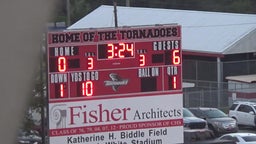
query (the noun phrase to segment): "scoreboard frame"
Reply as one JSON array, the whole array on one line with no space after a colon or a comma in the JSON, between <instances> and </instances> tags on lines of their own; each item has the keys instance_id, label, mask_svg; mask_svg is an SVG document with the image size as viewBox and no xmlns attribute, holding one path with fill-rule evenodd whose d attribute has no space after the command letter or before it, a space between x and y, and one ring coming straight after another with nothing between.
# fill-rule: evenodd
<instances>
[{"instance_id":1,"label":"scoreboard frame","mask_svg":"<svg viewBox=\"0 0 256 144\"><path fill-rule=\"evenodd\" d=\"M48 80L50 100L59 99L88 97L99 98L103 98L107 95L132 95L141 95L141 92L150 93L166 93L182 91L182 63L181 40L181 27L178 25L165 25L161 26L153 26L143 27L121 28L86 30L80 30L57 32L48 32L48 61L49 65L48 70ZM127 86L128 90L119 90L113 87L122 87L120 86L112 86L112 92L101 92L103 88L110 85L109 79L116 81L122 77L131 75L132 72L135 76L129 78ZM144 82L145 84L133 86L135 84ZM116 73L105 73L112 70ZM137 80L136 76L141 79L141 82ZM164 81L163 84L155 81ZM130 71L129 75L124 71ZM110 91L105 89L102 91ZM124 73L124 76L120 76Z\"/></svg>"},{"instance_id":2,"label":"scoreboard frame","mask_svg":"<svg viewBox=\"0 0 256 144\"><path fill-rule=\"evenodd\" d=\"M119 144L155 142L167 143L171 141L175 143L183 143L183 118L182 110L183 104L182 95L182 63L181 26L177 24L168 24L164 25L156 25L112 28L83 29L75 30L54 31L48 32L47 38L48 84L48 98L49 138L50 144L63 143L63 144L78 143L102 144L111 143Z\"/></svg>"}]
</instances>

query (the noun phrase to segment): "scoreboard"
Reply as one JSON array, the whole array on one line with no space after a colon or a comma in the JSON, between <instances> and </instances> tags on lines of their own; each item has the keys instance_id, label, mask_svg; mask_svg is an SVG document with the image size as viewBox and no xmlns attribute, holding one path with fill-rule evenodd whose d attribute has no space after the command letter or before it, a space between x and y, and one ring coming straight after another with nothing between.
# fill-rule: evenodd
<instances>
[{"instance_id":1,"label":"scoreboard","mask_svg":"<svg viewBox=\"0 0 256 144\"><path fill-rule=\"evenodd\" d=\"M181 37L181 27L178 25L159 25L155 26L133 27L110 28L94 29L58 31L48 33L48 81L49 101L80 99L88 99L114 97L141 95L149 95L163 93L174 93L182 91L182 78L181 74L182 68Z\"/></svg>"},{"instance_id":2,"label":"scoreboard","mask_svg":"<svg viewBox=\"0 0 256 144\"><path fill-rule=\"evenodd\" d=\"M47 46L48 68L48 97L49 139L49 144L70 144L75 143L80 144L84 143L97 144L113 144L164 143L183 143L183 124L182 109L183 105L182 94L182 62L181 39L181 26L176 24L170 24L166 25L158 25L131 27L107 28L72 30L48 32Z\"/></svg>"}]
</instances>

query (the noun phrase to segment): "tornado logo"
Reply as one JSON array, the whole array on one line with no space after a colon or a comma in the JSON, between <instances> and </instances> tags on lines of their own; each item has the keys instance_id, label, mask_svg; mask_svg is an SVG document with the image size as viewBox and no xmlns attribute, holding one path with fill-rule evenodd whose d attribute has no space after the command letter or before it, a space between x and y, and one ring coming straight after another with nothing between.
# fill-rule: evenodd
<instances>
[{"instance_id":1,"label":"tornado logo","mask_svg":"<svg viewBox=\"0 0 256 144\"><path fill-rule=\"evenodd\" d=\"M127 85L128 83L128 79L123 79L118 75L116 73L112 73L110 74L109 75L109 76L111 80L112 81L104 81L106 87L107 86L112 86L112 89L115 91L117 91L119 87L119 86L123 85Z\"/></svg>"}]
</instances>

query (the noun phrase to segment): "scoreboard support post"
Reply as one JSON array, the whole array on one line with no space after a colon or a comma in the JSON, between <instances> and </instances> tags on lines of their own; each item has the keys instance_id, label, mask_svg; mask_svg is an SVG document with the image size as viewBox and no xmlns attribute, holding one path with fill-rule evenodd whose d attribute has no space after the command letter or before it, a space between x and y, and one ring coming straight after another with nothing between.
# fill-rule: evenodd
<instances>
[{"instance_id":1,"label":"scoreboard support post","mask_svg":"<svg viewBox=\"0 0 256 144\"><path fill-rule=\"evenodd\" d=\"M48 80L49 134L50 144L56 144L60 143L65 144L81 143L100 144L119 144L162 143L183 143L183 116L182 109L183 105L182 82L182 61L181 38L181 25L169 24L167 25L149 26L118 28L110 28L90 29L61 31L48 33L48 51L47 55L48 61Z\"/></svg>"}]
</instances>

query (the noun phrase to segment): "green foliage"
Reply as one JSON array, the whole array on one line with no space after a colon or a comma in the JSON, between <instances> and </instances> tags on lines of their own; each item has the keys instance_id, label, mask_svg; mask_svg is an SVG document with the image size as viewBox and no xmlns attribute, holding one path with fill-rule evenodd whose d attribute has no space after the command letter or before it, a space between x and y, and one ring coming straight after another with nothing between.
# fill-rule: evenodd
<instances>
[{"instance_id":1,"label":"green foliage","mask_svg":"<svg viewBox=\"0 0 256 144\"><path fill-rule=\"evenodd\" d=\"M239 13L251 13L251 12L255 7L256 6L255 3L256 5L255 1L254 1L254 5L252 1L246 0L237 0L235 1L230 5L231 11Z\"/></svg>"},{"instance_id":2,"label":"green foliage","mask_svg":"<svg viewBox=\"0 0 256 144\"><path fill-rule=\"evenodd\" d=\"M22 129L26 131L32 130L35 126L34 122L32 118L32 115L31 114L27 112L24 116L23 120L23 124L21 128Z\"/></svg>"},{"instance_id":3,"label":"green foliage","mask_svg":"<svg viewBox=\"0 0 256 144\"><path fill-rule=\"evenodd\" d=\"M75 1L70 0L70 7L71 19L71 23L74 23L92 11L101 5L113 5L113 0L103 0L105 1L99 0L73 0ZM119 4L124 5L124 0L120 1L118 1L118 6Z\"/></svg>"},{"instance_id":4,"label":"green foliage","mask_svg":"<svg viewBox=\"0 0 256 144\"><path fill-rule=\"evenodd\" d=\"M135 7L146 7L159 8L174 9L195 10L208 11L223 12L244 13L256 13L256 9L252 6L256 6L256 1L254 0L129 0L130 4L130 6ZM105 1L99 0L70 0L71 25L101 5L113 5L113 0L103 0ZM56 19L64 19L66 11L65 9L66 7L65 1L62 1L62 3L59 8L58 12L60 12ZM126 0L116 0L118 6L125 6L126 2Z\"/></svg>"},{"instance_id":5,"label":"green foliage","mask_svg":"<svg viewBox=\"0 0 256 144\"><path fill-rule=\"evenodd\" d=\"M46 54L42 52L41 59L39 65L38 63L37 71L37 75L35 75L35 79L34 84L35 82L34 88L33 88L31 97L28 102L28 106L24 113L23 122L21 126L22 129L26 131L28 131L36 128L35 122L32 116L32 111L37 113L42 114L42 108L47 106L46 103L46 94L47 76L46 72L47 70L47 65L46 67L47 62L46 58ZM45 42L46 38L44 36L42 39L42 46L45 47L46 41Z\"/></svg>"}]
</instances>

